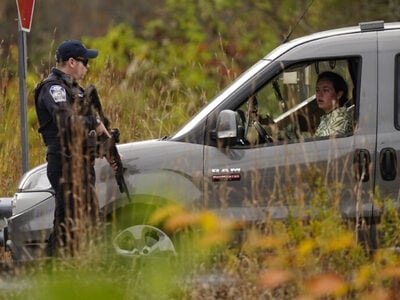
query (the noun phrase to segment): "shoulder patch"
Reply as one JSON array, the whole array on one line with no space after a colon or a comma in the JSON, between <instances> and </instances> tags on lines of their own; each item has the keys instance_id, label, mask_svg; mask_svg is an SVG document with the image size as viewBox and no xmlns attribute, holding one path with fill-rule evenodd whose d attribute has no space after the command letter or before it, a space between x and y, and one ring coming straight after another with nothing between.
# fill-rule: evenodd
<instances>
[{"instance_id":1,"label":"shoulder patch","mask_svg":"<svg viewBox=\"0 0 400 300\"><path fill-rule=\"evenodd\" d=\"M66 96L66 92L64 88L60 85L55 85L51 86L49 91L52 97L56 103L61 102L65 102L67 101Z\"/></svg>"}]
</instances>

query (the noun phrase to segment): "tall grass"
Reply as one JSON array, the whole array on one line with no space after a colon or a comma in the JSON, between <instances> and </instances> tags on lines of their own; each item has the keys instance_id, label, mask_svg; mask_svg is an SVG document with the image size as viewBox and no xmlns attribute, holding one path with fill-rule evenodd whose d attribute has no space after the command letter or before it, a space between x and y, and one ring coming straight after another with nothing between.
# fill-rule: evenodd
<instances>
[{"instance_id":1,"label":"tall grass","mask_svg":"<svg viewBox=\"0 0 400 300\"><path fill-rule=\"evenodd\" d=\"M394 251L381 249L369 257L360 245L355 242L355 232L341 221L336 211L324 208L325 214L308 222L295 217L286 222L267 222L268 226L262 231L256 228L245 230L243 240L240 246L233 246L235 229L233 224L206 211L193 213L174 206L154 212L151 222L156 223L163 219L165 232L177 231L181 234L175 244L178 256L153 256L137 258L118 257L108 250L107 246L88 242L78 256L68 259L38 261L32 264L19 267L17 275L18 281L21 285L19 289L11 289L2 294L4 299L212 299L396 299L396 295L399 291L398 281L400 274L399 257Z\"/></svg>"},{"instance_id":2,"label":"tall grass","mask_svg":"<svg viewBox=\"0 0 400 300\"><path fill-rule=\"evenodd\" d=\"M315 195L313 203L320 214L306 222L295 215L289 215L288 220L271 222L266 215L266 225L262 228L247 228L241 232L241 243L237 244L237 226L207 211L190 212L178 207L165 207L151 215L150 224L163 224L162 228L175 236L177 256L130 258L116 256L109 251L109 244L95 243L90 239L79 249L86 249L73 258L48 260L44 259L14 269L19 287L3 292L0 298L5 299L277 299L394 299L399 291L400 268L398 255L391 249L381 249L369 255L357 241L355 228L344 222L335 207L327 205L326 196L331 193L333 198L341 194L329 192L316 171L313 186L309 189L295 192ZM180 78L158 73L157 67L144 60L132 60L124 73L111 68L103 69L95 64L83 86L94 82L102 99L104 111L111 121L112 126L120 129L122 142L157 138L175 131L206 102L206 93L186 87ZM18 79L6 63L2 68L0 109L0 120L3 131L0 137L0 192L2 196L11 196L21 175L21 155L18 118L19 114ZM33 106L33 88L45 74L30 74L28 82L29 157L31 167L44 162L44 147L37 131L37 123ZM387 206L380 226L383 232L382 245L389 246L398 244L399 220L395 204ZM306 196L298 193L299 199ZM331 199L334 204L339 199Z\"/></svg>"}]
</instances>

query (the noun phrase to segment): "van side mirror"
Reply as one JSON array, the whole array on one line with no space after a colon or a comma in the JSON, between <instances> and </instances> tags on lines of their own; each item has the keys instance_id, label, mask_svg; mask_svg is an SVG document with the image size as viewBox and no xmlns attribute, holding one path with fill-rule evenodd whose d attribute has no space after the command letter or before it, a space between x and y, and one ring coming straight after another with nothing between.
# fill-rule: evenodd
<instances>
[{"instance_id":1,"label":"van side mirror","mask_svg":"<svg viewBox=\"0 0 400 300\"><path fill-rule=\"evenodd\" d=\"M238 126L236 112L229 110L224 110L219 113L216 126L217 139L219 146L224 147L229 147L237 144L238 136Z\"/></svg>"}]
</instances>

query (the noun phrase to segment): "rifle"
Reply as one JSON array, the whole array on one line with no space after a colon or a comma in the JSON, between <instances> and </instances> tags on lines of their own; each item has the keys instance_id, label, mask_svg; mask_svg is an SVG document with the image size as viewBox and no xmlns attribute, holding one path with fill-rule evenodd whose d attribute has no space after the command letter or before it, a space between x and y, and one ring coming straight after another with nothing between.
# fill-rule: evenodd
<instances>
[{"instance_id":1,"label":"rifle","mask_svg":"<svg viewBox=\"0 0 400 300\"><path fill-rule=\"evenodd\" d=\"M123 166L120 155L116 146L119 141L119 130L116 128L110 129L110 123L107 117L105 117L102 107L100 99L95 86L91 84L85 91L85 96L89 102L97 112L101 121L102 121L106 128L111 134L111 138L103 136L99 137L98 146L97 152L100 157L105 156L110 165L115 165L117 168L113 168L115 173L115 177L121 193L126 193L129 201L131 201L129 191L124 178L124 173L125 169Z\"/></svg>"}]
</instances>

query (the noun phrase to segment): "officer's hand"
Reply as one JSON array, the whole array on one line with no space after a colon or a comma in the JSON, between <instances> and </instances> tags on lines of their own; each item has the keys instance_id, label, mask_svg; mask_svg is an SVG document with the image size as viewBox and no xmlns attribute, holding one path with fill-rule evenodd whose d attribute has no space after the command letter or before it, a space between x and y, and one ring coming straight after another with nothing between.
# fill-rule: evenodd
<instances>
[{"instance_id":1,"label":"officer's hand","mask_svg":"<svg viewBox=\"0 0 400 300\"><path fill-rule=\"evenodd\" d=\"M103 123L104 122L100 122L96 128L95 131L96 129L96 133L99 137L100 136L104 134L109 138L111 138L111 135L106 128Z\"/></svg>"}]
</instances>

